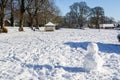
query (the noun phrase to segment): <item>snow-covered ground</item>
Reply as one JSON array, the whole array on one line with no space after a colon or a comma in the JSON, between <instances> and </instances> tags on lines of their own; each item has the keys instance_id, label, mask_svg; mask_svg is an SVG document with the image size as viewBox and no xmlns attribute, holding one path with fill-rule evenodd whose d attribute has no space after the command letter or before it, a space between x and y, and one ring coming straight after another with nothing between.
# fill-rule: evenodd
<instances>
[{"instance_id":1,"label":"snow-covered ground","mask_svg":"<svg viewBox=\"0 0 120 80\"><path fill-rule=\"evenodd\" d=\"M114 30L103 30L89 29L85 30L75 29L63 29L57 30L53 32L36 31L32 31L28 28L25 28L25 32L18 32L18 28L12 28L8 27L9 33L7 34L4 33L0 34L0 80L120 80L120 44L117 39L117 37L118 31ZM85 72L83 66L83 64L84 58L87 53L87 46L89 42L96 42L99 48L99 54L103 59L105 61L104 68L107 72L100 73L100 72L93 70L89 72Z\"/></svg>"}]
</instances>

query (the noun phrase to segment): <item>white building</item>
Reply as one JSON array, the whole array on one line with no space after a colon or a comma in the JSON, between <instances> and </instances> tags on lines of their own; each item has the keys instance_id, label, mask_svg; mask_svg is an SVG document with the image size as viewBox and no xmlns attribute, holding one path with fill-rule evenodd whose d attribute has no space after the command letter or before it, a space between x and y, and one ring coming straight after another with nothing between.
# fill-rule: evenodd
<instances>
[{"instance_id":1,"label":"white building","mask_svg":"<svg viewBox=\"0 0 120 80\"><path fill-rule=\"evenodd\" d=\"M55 26L57 26L51 22L50 22L46 24L45 27L45 31L54 31L55 30Z\"/></svg>"},{"instance_id":2,"label":"white building","mask_svg":"<svg viewBox=\"0 0 120 80\"><path fill-rule=\"evenodd\" d=\"M100 24L100 28L107 29L111 29L115 28L115 25L113 24Z\"/></svg>"}]
</instances>

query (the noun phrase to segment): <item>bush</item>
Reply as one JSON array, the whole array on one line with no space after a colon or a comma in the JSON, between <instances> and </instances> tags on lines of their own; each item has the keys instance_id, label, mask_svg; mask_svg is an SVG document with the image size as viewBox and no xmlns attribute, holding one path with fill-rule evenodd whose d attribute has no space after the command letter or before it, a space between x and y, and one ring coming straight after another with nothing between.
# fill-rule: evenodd
<instances>
[{"instance_id":1,"label":"bush","mask_svg":"<svg viewBox=\"0 0 120 80\"><path fill-rule=\"evenodd\" d=\"M8 33L8 29L4 27L1 29L2 33Z\"/></svg>"},{"instance_id":2,"label":"bush","mask_svg":"<svg viewBox=\"0 0 120 80\"><path fill-rule=\"evenodd\" d=\"M19 31L24 31L23 27L19 27Z\"/></svg>"},{"instance_id":3,"label":"bush","mask_svg":"<svg viewBox=\"0 0 120 80\"><path fill-rule=\"evenodd\" d=\"M119 33L117 37L119 42L120 42L120 35Z\"/></svg>"}]
</instances>

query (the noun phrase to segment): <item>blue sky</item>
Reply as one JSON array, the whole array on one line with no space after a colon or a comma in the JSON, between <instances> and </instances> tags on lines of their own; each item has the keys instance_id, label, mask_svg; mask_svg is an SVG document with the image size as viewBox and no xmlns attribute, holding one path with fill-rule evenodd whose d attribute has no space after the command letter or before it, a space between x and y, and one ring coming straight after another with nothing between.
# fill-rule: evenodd
<instances>
[{"instance_id":1,"label":"blue sky","mask_svg":"<svg viewBox=\"0 0 120 80\"><path fill-rule=\"evenodd\" d=\"M63 16L68 12L70 11L69 6L71 6L73 3L78 2L85 1L89 7L93 8L94 7L98 6L103 7L105 12L105 16L111 17L115 18L116 21L120 20L120 0L55 0L55 4L58 6L61 11L61 15L63 15Z\"/></svg>"}]
</instances>

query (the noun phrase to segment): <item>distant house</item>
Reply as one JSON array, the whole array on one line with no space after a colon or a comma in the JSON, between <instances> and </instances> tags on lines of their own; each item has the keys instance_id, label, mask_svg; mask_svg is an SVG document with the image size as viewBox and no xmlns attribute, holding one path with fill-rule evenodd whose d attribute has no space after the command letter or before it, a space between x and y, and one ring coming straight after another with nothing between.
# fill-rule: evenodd
<instances>
[{"instance_id":1,"label":"distant house","mask_svg":"<svg viewBox=\"0 0 120 80\"><path fill-rule=\"evenodd\" d=\"M115 29L118 30L120 30L120 24L116 24L116 25Z\"/></svg>"},{"instance_id":2,"label":"distant house","mask_svg":"<svg viewBox=\"0 0 120 80\"><path fill-rule=\"evenodd\" d=\"M10 20L5 20L5 26L11 26L11 24Z\"/></svg>"},{"instance_id":3,"label":"distant house","mask_svg":"<svg viewBox=\"0 0 120 80\"><path fill-rule=\"evenodd\" d=\"M114 24L100 24L100 28L105 29L114 29L115 28Z\"/></svg>"},{"instance_id":4,"label":"distant house","mask_svg":"<svg viewBox=\"0 0 120 80\"><path fill-rule=\"evenodd\" d=\"M55 26L57 26L51 22L50 22L46 24L45 25L45 31L54 31L55 30Z\"/></svg>"}]
</instances>

